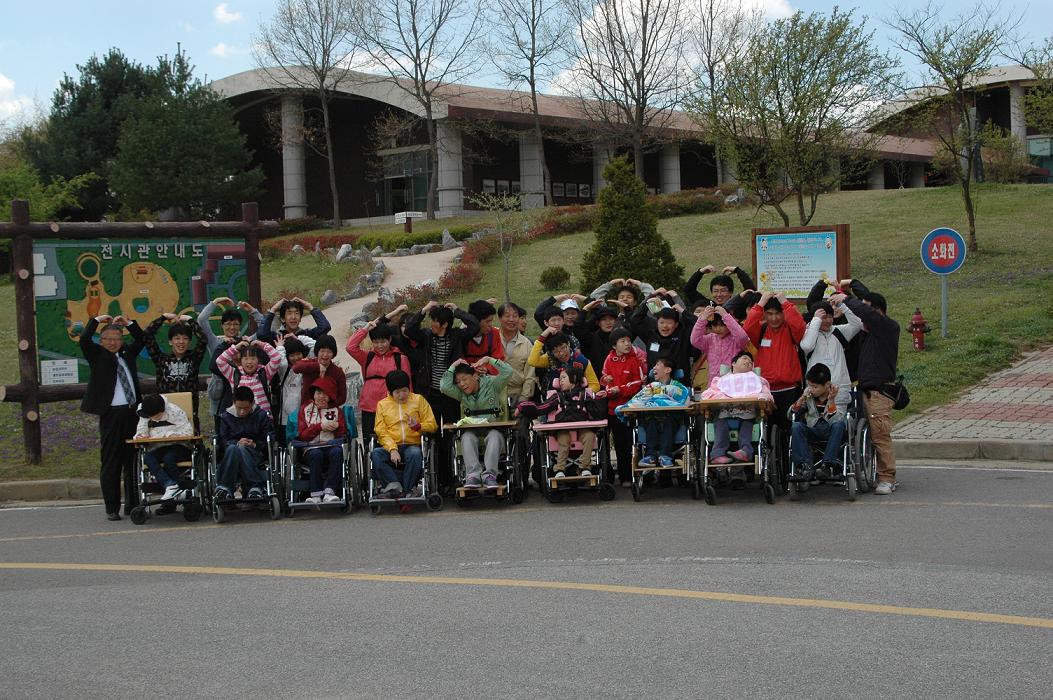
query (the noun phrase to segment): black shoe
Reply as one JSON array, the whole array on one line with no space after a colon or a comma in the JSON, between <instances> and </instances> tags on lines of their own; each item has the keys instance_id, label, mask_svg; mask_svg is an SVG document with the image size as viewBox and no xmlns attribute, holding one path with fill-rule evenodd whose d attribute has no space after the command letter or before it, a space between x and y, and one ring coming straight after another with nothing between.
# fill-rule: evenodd
<instances>
[{"instance_id":1,"label":"black shoe","mask_svg":"<svg viewBox=\"0 0 1053 700\"><path fill-rule=\"evenodd\" d=\"M111 513L107 513L107 519L110 521L118 521L123 520L119 512L113 512Z\"/></svg>"}]
</instances>

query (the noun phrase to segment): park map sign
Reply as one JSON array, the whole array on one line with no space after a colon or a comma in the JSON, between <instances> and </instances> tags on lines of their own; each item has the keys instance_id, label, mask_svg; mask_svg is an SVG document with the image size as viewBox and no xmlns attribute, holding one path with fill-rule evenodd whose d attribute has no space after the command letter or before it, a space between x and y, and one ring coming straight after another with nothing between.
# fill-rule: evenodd
<instances>
[{"instance_id":1,"label":"park map sign","mask_svg":"<svg viewBox=\"0 0 1053 700\"><path fill-rule=\"evenodd\" d=\"M99 315L124 316L145 328L163 313L188 314L195 318L208 301L217 297L248 299L248 283L244 240L179 239L102 239L90 240L43 240L33 242L33 275L40 386L87 382L88 368L79 349L79 338L89 320ZM155 368L144 351L138 364L141 375L152 376ZM158 343L167 351L167 333L164 328L158 334ZM200 371L208 372L207 356Z\"/></svg>"},{"instance_id":2,"label":"park map sign","mask_svg":"<svg viewBox=\"0 0 1053 700\"><path fill-rule=\"evenodd\" d=\"M752 229L754 278L757 283L757 291L783 293L789 299L804 300L818 280L829 280L833 282L850 277L850 242L849 225L842 224L833 226L762 229ZM825 294L830 295L834 288L828 287Z\"/></svg>"}]
</instances>

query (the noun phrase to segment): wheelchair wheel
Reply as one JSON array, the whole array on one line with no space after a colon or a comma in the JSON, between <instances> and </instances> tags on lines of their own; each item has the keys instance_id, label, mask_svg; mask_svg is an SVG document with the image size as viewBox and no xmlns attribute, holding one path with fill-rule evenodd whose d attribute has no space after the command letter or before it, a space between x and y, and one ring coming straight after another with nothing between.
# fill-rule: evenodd
<instances>
[{"instance_id":1,"label":"wheelchair wheel","mask_svg":"<svg viewBox=\"0 0 1053 700\"><path fill-rule=\"evenodd\" d=\"M768 482L776 493L785 493L789 482L785 477L786 471L785 467L788 447L783 444L783 431L778 425L773 423L770 428L769 435L769 450L766 457L769 461L767 466L768 476Z\"/></svg>"},{"instance_id":2,"label":"wheelchair wheel","mask_svg":"<svg viewBox=\"0 0 1053 700\"><path fill-rule=\"evenodd\" d=\"M800 499L801 490L798 482L794 481L789 483L789 497L791 501L799 501Z\"/></svg>"},{"instance_id":3,"label":"wheelchair wheel","mask_svg":"<svg viewBox=\"0 0 1053 700\"><path fill-rule=\"evenodd\" d=\"M775 500L776 492L775 487L770 483L764 483L764 489L765 499L768 504L774 504Z\"/></svg>"},{"instance_id":4,"label":"wheelchair wheel","mask_svg":"<svg viewBox=\"0 0 1053 700\"><path fill-rule=\"evenodd\" d=\"M509 502L517 505L523 502L526 493L523 487L519 486L515 486L510 490L508 498Z\"/></svg>"},{"instance_id":5,"label":"wheelchair wheel","mask_svg":"<svg viewBox=\"0 0 1053 700\"><path fill-rule=\"evenodd\" d=\"M370 507L370 512L372 516L379 516L382 511L381 505L371 504Z\"/></svg>"},{"instance_id":6,"label":"wheelchair wheel","mask_svg":"<svg viewBox=\"0 0 1053 700\"><path fill-rule=\"evenodd\" d=\"M430 511L439 511L443 506L443 497L437 493L432 493L427 497L426 506Z\"/></svg>"},{"instance_id":7,"label":"wheelchair wheel","mask_svg":"<svg viewBox=\"0 0 1053 700\"><path fill-rule=\"evenodd\" d=\"M860 427L856 432L854 440L853 450L855 457L855 474L858 490L864 492L871 490L874 486L876 481L876 456L870 438L870 430L868 421L860 420Z\"/></svg>"},{"instance_id":8,"label":"wheelchair wheel","mask_svg":"<svg viewBox=\"0 0 1053 700\"><path fill-rule=\"evenodd\" d=\"M147 516L146 510L141 506L137 506L130 511L129 516L133 524L140 525L146 524Z\"/></svg>"},{"instance_id":9,"label":"wheelchair wheel","mask_svg":"<svg viewBox=\"0 0 1053 700\"><path fill-rule=\"evenodd\" d=\"M275 495L270 498L270 516L272 520L279 520L282 516L282 505L279 497Z\"/></svg>"},{"instance_id":10,"label":"wheelchair wheel","mask_svg":"<svg viewBox=\"0 0 1053 700\"><path fill-rule=\"evenodd\" d=\"M545 494L547 500L551 503L555 504L563 502L564 498L564 494L558 490L550 489Z\"/></svg>"},{"instance_id":11,"label":"wheelchair wheel","mask_svg":"<svg viewBox=\"0 0 1053 700\"><path fill-rule=\"evenodd\" d=\"M856 500L857 490L857 483L854 475L848 475L846 479L846 483L847 497L850 502L854 502Z\"/></svg>"},{"instance_id":12,"label":"wheelchair wheel","mask_svg":"<svg viewBox=\"0 0 1053 700\"><path fill-rule=\"evenodd\" d=\"M189 522L195 522L199 520L202 514L203 510L202 506L197 502L191 502L185 504L183 507L183 515L185 520Z\"/></svg>"},{"instance_id":13,"label":"wheelchair wheel","mask_svg":"<svg viewBox=\"0 0 1053 700\"><path fill-rule=\"evenodd\" d=\"M711 485L704 486L704 492L705 500L708 505L712 506L716 505L716 492L715 488Z\"/></svg>"},{"instance_id":14,"label":"wheelchair wheel","mask_svg":"<svg viewBox=\"0 0 1053 700\"><path fill-rule=\"evenodd\" d=\"M219 503L214 501L212 507L212 513L213 521L218 524L224 522L226 514L224 508Z\"/></svg>"},{"instance_id":15,"label":"wheelchair wheel","mask_svg":"<svg viewBox=\"0 0 1053 700\"><path fill-rule=\"evenodd\" d=\"M642 492L639 480L634 480L631 484L631 492L634 502L640 502L642 498Z\"/></svg>"},{"instance_id":16,"label":"wheelchair wheel","mask_svg":"<svg viewBox=\"0 0 1053 700\"><path fill-rule=\"evenodd\" d=\"M604 501L611 501L615 499L617 494L617 491L614 485L608 482L602 482L599 486L598 494L600 499Z\"/></svg>"},{"instance_id":17,"label":"wheelchair wheel","mask_svg":"<svg viewBox=\"0 0 1053 700\"><path fill-rule=\"evenodd\" d=\"M696 479L691 482L691 487L692 491L691 495L693 500L698 500L702 499L703 495L703 490L702 485L700 480Z\"/></svg>"}]
</instances>

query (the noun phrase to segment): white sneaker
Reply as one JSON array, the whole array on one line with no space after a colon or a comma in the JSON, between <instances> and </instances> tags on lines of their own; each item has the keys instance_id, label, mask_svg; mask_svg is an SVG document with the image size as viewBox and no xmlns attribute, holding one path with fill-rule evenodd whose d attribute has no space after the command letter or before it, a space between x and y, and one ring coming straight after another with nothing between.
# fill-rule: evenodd
<instances>
[{"instance_id":1,"label":"white sneaker","mask_svg":"<svg viewBox=\"0 0 1053 700\"><path fill-rule=\"evenodd\" d=\"M181 494L182 490L178 484L172 484L166 488L162 496L161 500L163 501L174 500Z\"/></svg>"},{"instance_id":2,"label":"white sneaker","mask_svg":"<svg viewBox=\"0 0 1053 700\"><path fill-rule=\"evenodd\" d=\"M565 478L565 473L561 470L562 471L557 471L553 476L553 478L557 479L561 479Z\"/></svg>"},{"instance_id":3,"label":"white sneaker","mask_svg":"<svg viewBox=\"0 0 1053 700\"><path fill-rule=\"evenodd\" d=\"M584 477L589 477L592 475L591 471L587 469L584 469L579 472L579 476Z\"/></svg>"},{"instance_id":4,"label":"white sneaker","mask_svg":"<svg viewBox=\"0 0 1053 700\"><path fill-rule=\"evenodd\" d=\"M325 504L337 503L342 502L340 498L334 494L325 494L322 499L322 503Z\"/></svg>"},{"instance_id":5,"label":"white sneaker","mask_svg":"<svg viewBox=\"0 0 1053 700\"><path fill-rule=\"evenodd\" d=\"M322 501L319 497L313 496L309 496L304 502L308 504L315 505L320 504Z\"/></svg>"},{"instance_id":6,"label":"white sneaker","mask_svg":"<svg viewBox=\"0 0 1053 700\"><path fill-rule=\"evenodd\" d=\"M894 492L896 488L896 484L892 482L883 481L878 483L874 490L875 495L889 495Z\"/></svg>"}]
</instances>

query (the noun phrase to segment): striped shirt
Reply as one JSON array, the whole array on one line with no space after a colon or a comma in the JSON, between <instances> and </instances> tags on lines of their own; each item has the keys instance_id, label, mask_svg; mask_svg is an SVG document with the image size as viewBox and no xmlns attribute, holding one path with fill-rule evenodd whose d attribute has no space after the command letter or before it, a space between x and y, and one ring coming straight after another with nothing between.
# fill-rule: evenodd
<instances>
[{"instance_id":1,"label":"striped shirt","mask_svg":"<svg viewBox=\"0 0 1053 700\"><path fill-rule=\"evenodd\" d=\"M252 375L241 374L239 369L233 365L234 358L238 356L240 349L235 345L231 345L217 358L216 363L220 371L231 387L232 391L239 386L249 387L253 392L256 405L269 414L273 415L271 406L266 391L265 383L268 384L279 368L283 357L275 348L265 343L261 343L260 347L267 353L269 361ZM239 381L235 385L235 376L236 372L240 374Z\"/></svg>"},{"instance_id":2,"label":"striped shirt","mask_svg":"<svg viewBox=\"0 0 1053 700\"><path fill-rule=\"evenodd\" d=\"M450 334L441 336L437 335L432 335L430 346L431 388L438 390L440 387L442 378L450 364L451 347Z\"/></svg>"}]
</instances>

